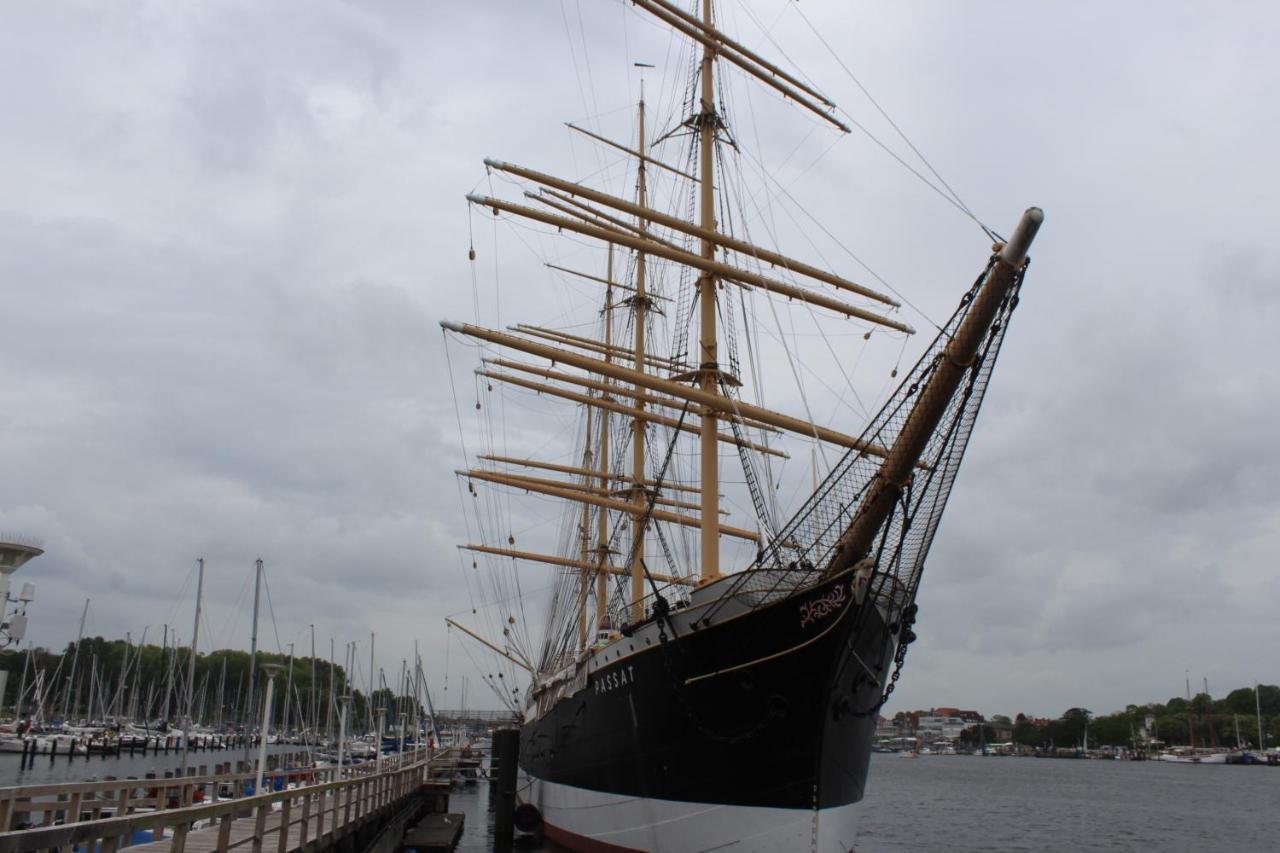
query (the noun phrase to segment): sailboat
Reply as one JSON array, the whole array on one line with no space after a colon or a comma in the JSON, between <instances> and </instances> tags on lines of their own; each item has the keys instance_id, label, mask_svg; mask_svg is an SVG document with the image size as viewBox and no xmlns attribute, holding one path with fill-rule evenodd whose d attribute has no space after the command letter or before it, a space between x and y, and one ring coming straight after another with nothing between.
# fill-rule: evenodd
<instances>
[{"instance_id":1,"label":"sailboat","mask_svg":"<svg viewBox=\"0 0 1280 853\"><path fill-rule=\"evenodd\" d=\"M493 619L490 630L453 623L528 678L527 688L489 676L521 718L519 764L529 783L520 789L549 839L571 850L848 850L854 842L878 711L895 687L913 634L921 574L1014 311L1042 213L1029 208L1008 239L1000 239L948 320L857 435L753 402L736 347L734 318L748 299L788 303L849 324L852 332L910 334L895 297L734 234L724 163L737 150L716 83L730 70L770 88L803 112L846 132L833 103L813 87L718 29L711 0L699 0L693 13L668 0L634 0L633 7L691 42L692 70L683 121L651 140L643 97L637 109L634 141L583 133L632 159L636 191L627 197L500 159L484 160L489 173L529 188L521 203L489 194L468 195L473 208L597 244L607 255L603 274L547 264L600 288L598 336L524 323L501 329L443 320L445 331L479 345L478 387L534 390L541 405L572 404L579 425L565 437L570 462L512 456L492 441L459 476L477 506L494 494L526 493L563 501L559 554L522 550L488 513L474 528L484 540L459 545L495 572L538 562L558 569L539 650L513 615ZM799 434L841 454L787 520L779 520L770 467L782 434ZM725 524L721 494L732 486L748 493L756 519L751 528ZM721 562L721 539L747 542L754 555L736 567ZM650 190L657 172L673 183L663 207ZM721 449L736 457L742 473L721 475ZM662 154L678 144L688 145L683 159Z\"/></svg>"}]
</instances>

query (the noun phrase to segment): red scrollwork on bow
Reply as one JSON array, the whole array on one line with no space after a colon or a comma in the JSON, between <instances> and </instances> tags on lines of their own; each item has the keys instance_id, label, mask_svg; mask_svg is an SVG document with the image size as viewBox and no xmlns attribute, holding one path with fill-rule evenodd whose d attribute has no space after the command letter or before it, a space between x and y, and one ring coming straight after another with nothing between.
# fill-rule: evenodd
<instances>
[{"instance_id":1,"label":"red scrollwork on bow","mask_svg":"<svg viewBox=\"0 0 1280 853\"><path fill-rule=\"evenodd\" d=\"M805 627L822 619L839 609L846 603L847 599L845 584L841 583L831 589L829 593L811 601L804 602L799 605L801 617L800 627Z\"/></svg>"}]
</instances>

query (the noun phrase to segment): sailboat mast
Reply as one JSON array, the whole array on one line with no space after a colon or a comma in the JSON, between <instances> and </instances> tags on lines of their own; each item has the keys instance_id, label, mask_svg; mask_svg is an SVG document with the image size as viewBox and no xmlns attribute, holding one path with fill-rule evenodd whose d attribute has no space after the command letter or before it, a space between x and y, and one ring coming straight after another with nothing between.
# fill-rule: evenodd
<instances>
[{"instance_id":1,"label":"sailboat mast","mask_svg":"<svg viewBox=\"0 0 1280 853\"><path fill-rule=\"evenodd\" d=\"M27 672L31 665L32 658L34 651L34 647L29 647L28 651L24 660L24 665L16 700L15 705L15 717L21 719L23 715L23 707L27 677Z\"/></svg>"},{"instance_id":2,"label":"sailboat mast","mask_svg":"<svg viewBox=\"0 0 1280 853\"><path fill-rule=\"evenodd\" d=\"M412 704L414 748L417 749L421 747L421 707L419 698L421 694L422 678L421 660L418 648L418 641L415 639L414 648L415 663L414 676L414 696Z\"/></svg>"},{"instance_id":3,"label":"sailboat mast","mask_svg":"<svg viewBox=\"0 0 1280 853\"><path fill-rule=\"evenodd\" d=\"M113 718L117 719L122 715L123 698L127 685L128 664L130 650L132 646L131 637L131 632L126 631L126 644L123 651L121 664L118 676L116 689L112 696L109 712Z\"/></svg>"},{"instance_id":4,"label":"sailboat mast","mask_svg":"<svg viewBox=\"0 0 1280 853\"><path fill-rule=\"evenodd\" d=\"M330 645L331 645L329 661L329 687L326 711L326 729L327 737L331 742L333 739L333 712L335 705L335 682L334 678L335 674L335 651L334 638L331 637Z\"/></svg>"},{"instance_id":5,"label":"sailboat mast","mask_svg":"<svg viewBox=\"0 0 1280 853\"><path fill-rule=\"evenodd\" d=\"M97 657L96 653L91 656L91 667L89 687L89 694L87 704L86 721L91 724L94 719L93 713L94 703L94 696L97 683Z\"/></svg>"},{"instance_id":6,"label":"sailboat mast","mask_svg":"<svg viewBox=\"0 0 1280 853\"><path fill-rule=\"evenodd\" d=\"M1194 749L1195 744L1192 709L1191 708L1191 697L1189 679L1189 669L1186 673L1187 720L1188 726L1189 746Z\"/></svg>"},{"instance_id":7,"label":"sailboat mast","mask_svg":"<svg viewBox=\"0 0 1280 853\"><path fill-rule=\"evenodd\" d=\"M227 658L225 654L222 657L220 678L217 697L218 708L217 719L219 729L222 730L225 722L225 692L226 670Z\"/></svg>"},{"instance_id":8,"label":"sailboat mast","mask_svg":"<svg viewBox=\"0 0 1280 853\"><path fill-rule=\"evenodd\" d=\"M294 656L294 643L290 642L289 648L288 671L283 712L283 721L281 727L282 732L288 733L289 729L291 704L293 693L292 689Z\"/></svg>"},{"instance_id":9,"label":"sailboat mast","mask_svg":"<svg viewBox=\"0 0 1280 853\"><path fill-rule=\"evenodd\" d=\"M597 516L597 560L600 568L596 573L596 631L604 629L607 619L607 574L602 568L607 564L609 548L608 511L600 506ZM611 361L612 345L612 284L614 280L614 245L610 242L607 247L606 290L604 324L605 362ZM610 427L609 411L600 409L600 449L598 457L601 489L610 488L610 463L609 459ZM602 390L601 399L607 403L611 399L607 390ZM608 377L602 377L608 389Z\"/></svg>"},{"instance_id":10,"label":"sailboat mast","mask_svg":"<svg viewBox=\"0 0 1280 853\"><path fill-rule=\"evenodd\" d=\"M198 563L198 577L196 602L190 658L188 664L188 672L186 688L185 715L183 731L183 746L180 776L186 776L191 736L192 710L198 638L202 601L202 596L204 572L204 558L199 558Z\"/></svg>"},{"instance_id":11,"label":"sailboat mast","mask_svg":"<svg viewBox=\"0 0 1280 853\"><path fill-rule=\"evenodd\" d=\"M165 681L163 709L160 717L166 724L170 717L171 695L173 687L173 657L169 650L168 638L169 638L168 625L164 624L164 630L162 652L162 662L165 667Z\"/></svg>"},{"instance_id":12,"label":"sailboat mast","mask_svg":"<svg viewBox=\"0 0 1280 853\"><path fill-rule=\"evenodd\" d=\"M84 628L90 601L87 597L82 613L70 673L68 679L68 687L64 703L62 716L64 720L68 719L68 712L76 710L70 706L70 699L73 688L81 642L83 638Z\"/></svg>"},{"instance_id":13,"label":"sailboat mast","mask_svg":"<svg viewBox=\"0 0 1280 853\"><path fill-rule=\"evenodd\" d=\"M632 518L631 579L631 624L637 624L643 620L643 598L644 520L646 501L645 477L646 469L645 445L647 421L644 416L646 405L645 390L640 386L635 386L633 426L632 492L635 511ZM645 336L648 304L645 253L637 252L635 293L632 298L634 325L634 369L642 374L645 370L646 352ZM642 156L638 161L637 184L637 205L647 207L647 194L645 162ZM646 146L645 131L645 105L642 93L638 108L638 150L643 154ZM637 224L641 238L646 236L648 224L646 219L640 218Z\"/></svg>"},{"instance_id":14,"label":"sailboat mast","mask_svg":"<svg viewBox=\"0 0 1280 853\"><path fill-rule=\"evenodd\" d=\"M260 558L255 561L255 588L252 620L250 660L248 676L248 691L246 699L246 731L248 731L255 717L256 701L255 687L256 683L256 664L261 585L262 585L263 562ZM250 739L246 737L243 749L243 760L249 764L251 746Z\"/></svg>"},{"instance_id":15,"label":"sailboat mast","mask_svg":"<svg viewBox=\"0 0 1280 853\"><path fill-rule=\"evenodd\" d=\"M310 718L309 722L310 738L309 744L315 744L318 740L318 716L317 693L316 656L314 623L309 625L310 631L311 661L310 696Z\"/></svg>"},{"instance_id":16,"label":"sailboat mast","mask_svg":"<svg viewBox=\"0 0 1280 853\"><path fill-rule=\"evenodd\" d=\"M1263 732L1260 707L1260 682L1255 682L1255 705L1256 719L1258 731L1258 748L1259 752L1265 752L1265 745L1263 739Z\"/></svg>"},{"instance_id":17,"label":"sailboat mast","mask_svg":"<svg viewBox=\"0 0 1280 853\"><path fill-rule=\"evenodd\" d=\"M700 576L704 582L719 576L719 549L718 418L714 409L706 408L701 413L700 451L701 463L701 515ZM701 111L698 117L700 152L700 226L710 232L716 231L713 166L715 135L718 120L714 105L713 73L715 52L708 42L704 47L701 70ZM716 277L709 271L703 271L697 285L700 307L699 384L704 393L719 394L719 374L716 317ZM701 256L707 260L714 260L715 242L705 237L701 241ZM712 0L703 0L703 22L709 29L712 25Z\"/></svg>"}]
</instances>

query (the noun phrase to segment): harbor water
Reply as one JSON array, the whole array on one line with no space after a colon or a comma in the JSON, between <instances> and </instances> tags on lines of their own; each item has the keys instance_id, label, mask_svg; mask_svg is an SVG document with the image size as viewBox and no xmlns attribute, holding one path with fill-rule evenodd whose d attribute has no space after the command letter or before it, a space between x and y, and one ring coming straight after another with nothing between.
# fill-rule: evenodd
<instances>
[{"instance_id":1,"label":"harbor water","mask_svg":"<svg viewBox=\"0 0 1280 853\"><path fill-rule=\"evenodd\" d=\"M965 853L1112 851L1161 851L1165 853L1201 853L1205 851L1272 851L1280 849L1280 831L1274 822L1280 802L1280 769L1268 767L1189 765L1149 762L1061 760L1004 757L938 756L907 759L895 754L874 754L859 830L854 847L855 853ZM451 798L450 810L468 815L460 853L487 853L492 850L492 817L487 808L488 785L483 781L473 787L456 789ZM550 853L555 847L531 848Z\"/></svg>"}]
</instances>

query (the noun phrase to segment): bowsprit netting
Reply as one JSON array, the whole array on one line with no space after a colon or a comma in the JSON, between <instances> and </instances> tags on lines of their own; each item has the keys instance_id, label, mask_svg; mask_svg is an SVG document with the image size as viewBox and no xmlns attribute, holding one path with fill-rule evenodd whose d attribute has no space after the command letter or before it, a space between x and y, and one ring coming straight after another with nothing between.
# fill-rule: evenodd
<instances>
[{"instance_id":1,"label":"bowsprit netting","mask_svg":"<svg viewBox=\"0 0 1280 853\"><path fill-rule=\"evenodd\" d=\"M929 441L911 480L877 535L871 554L876 570L871 589L896 611L913 602L925 561L980 408L1022 284L1025 265L1015 273L1013 283L977 353ZM738 575L723 596L745 596L762 605L818 581L881 463L880 457L850 449L791 520L768 543L751 569ZM992 268L996 256L962 299L958 309L860 437L866 443L890 448L902 430L916 398L926 384Z\"/></svg>"}]
</instances>

